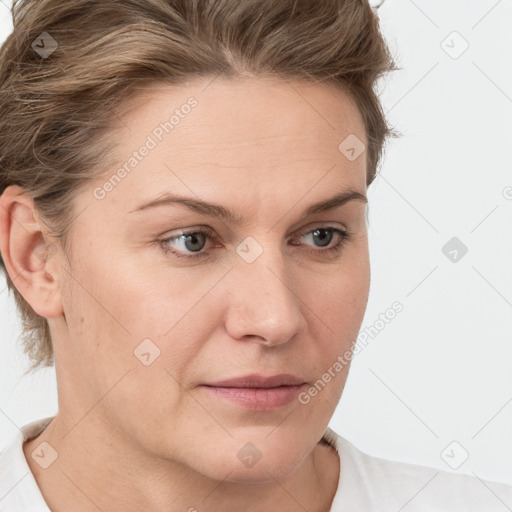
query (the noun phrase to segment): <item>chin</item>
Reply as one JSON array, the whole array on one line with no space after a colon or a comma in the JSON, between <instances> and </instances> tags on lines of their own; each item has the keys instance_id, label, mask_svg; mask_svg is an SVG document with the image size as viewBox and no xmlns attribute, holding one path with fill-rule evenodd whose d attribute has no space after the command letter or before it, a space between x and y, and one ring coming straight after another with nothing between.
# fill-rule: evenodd
<instances>
[{"instance_id":1,"label":"chin","mask_svg":"<svg viewBox=\"0 0 512 512\"><path fill-rule=\"evenodd\" d=\"M233 465L231 472L224 480L228 482L242 484L273 484L286 478L293 474L299 465L299 461L291 461L289 465L285 465L282 461L275 460L274 462L265 464L261 461L252 468L241 467L237 464Z\"/></svg>"},{"instance_id":2,"label":"chin","mask_svg":"<svg viewBox=\"0 0 512 512\"><path fill-rule=\"evenodd\" d=\"M224 453L217 452L217 458L212 453L213 460L204 468L209 476L216 479L234 483L247 484L270 484L290 476L304 461L304 448L300 448L296 443L286 443L280 442L278 447L269 442L260 441L258 444L249 442L241 443L238 439L235 443L236 447L226 447Z\"/></svg>"}]
</instances>

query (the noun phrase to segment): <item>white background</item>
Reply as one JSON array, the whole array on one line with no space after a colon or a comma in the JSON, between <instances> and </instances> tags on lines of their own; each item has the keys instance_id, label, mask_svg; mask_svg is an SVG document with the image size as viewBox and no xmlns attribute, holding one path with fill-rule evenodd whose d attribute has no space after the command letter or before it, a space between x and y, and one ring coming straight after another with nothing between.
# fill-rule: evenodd
<instances>
[{"instance_id":1,"label":"white background","mask_svg":"<svg viewBox=\"0 0 512 512\"><path fill-rule=\"evenodd\" d=\"M447 453L457 460L467 451L470 457L455 471L512 484L512 274L512 170L509 160L512 137L512 88L511 51L512 0L387 0L379 10L382 30L401 69L380 82L382 101L390 122L404 135L387 146L381 173L369 190L369 227L372 276L370 299L361 332L373 325L378 332L354 359L345 391L329 426L364 451L377 456L421 464L452 471L440 454L454 441ZM55 414L57 401L54 369L48 369L23 377L27 364L17 343L19 328L14 302L6 291L4 278L0 275L0 450L16 432L17 428L33 420ZM453 263L441 249L454 236L468 247L468 253ZM6 0L0 0L0 41L4 40L12 28ZM375 321L398 300L405 309L384 327ZM459 56L465 39L468 49Z\"/></svg>"}]
</instances>

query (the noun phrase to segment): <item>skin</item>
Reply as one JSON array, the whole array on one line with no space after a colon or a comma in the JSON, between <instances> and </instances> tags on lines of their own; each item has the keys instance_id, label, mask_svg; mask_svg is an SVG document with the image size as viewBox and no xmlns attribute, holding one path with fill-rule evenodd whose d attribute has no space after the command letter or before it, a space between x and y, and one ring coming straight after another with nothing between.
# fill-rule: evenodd
<instances>
[{"instance_id":1,"label":"skin","mask_svg":"<svg viewBox=\"0 0 512 512\"><path fill-rule=\"evenodd\" d=\"M25 456L51 511L113 510L136 511L328 511L338 485L340 460L332 448L319 443L342 394L350 365L346 365L307 405L294 401L273 411L252 411L205 390L200 384L253 373L300 375L311 387L356 340L368 301L370 274L365 202L357 201L299 220L304 209L349 188L366 195L366 153L350 162L337 147L351 133L366 144L364 124L355 103L342 91L330 85L247 77L236 80L198 80L179 87L156 87L137 97L112 135L119 164L82 189L74 202L74 211L80 213L72 225L67 252L59 245L26 192L16 186L9 187L0 199L0 244L7 270L20 291L36 312L49 320L54 347L60 411L41 435L23 445ZM149 133L192 95L199 103L102 201L92 194L145 140ZM246 219L240 225L197 213L177 204L128 213L166 191L222 205ZM214 234L197 242L205 256L191 261L166 252L157 241L179 235L181 229L210 227ZM54 463L44 470L30 455L46 440L59 454ZM250 235L264 251L250 264L235 252L240 243ZM147 367L133 353L147 337L160 349L160 355ZM353 236L345 242L334 233L327 247L312 233L323 226L349 230ZM244 466L236 454L248 441L257 447L262 457L253 467ZM177 237L166 246L182 254L196 254ZM40 254L51 243L57 251L45 260ZM341 241L341 252L324 252Z\"/></svg>"}]
</instances>

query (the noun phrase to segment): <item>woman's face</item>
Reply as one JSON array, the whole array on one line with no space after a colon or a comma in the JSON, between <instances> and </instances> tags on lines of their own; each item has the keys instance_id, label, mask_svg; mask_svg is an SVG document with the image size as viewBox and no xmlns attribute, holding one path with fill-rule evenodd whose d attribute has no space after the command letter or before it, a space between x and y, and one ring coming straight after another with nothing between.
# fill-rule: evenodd
<instances>
[{"instance_id":1,"label":"woman's face","mask_svg":"<svg viewBox=\"0 0 512 512\"><path fill-rule=\"evenodd\" d=\"M80 193L76 200L67 270L60 266L63 317L50 319L55 348L60 412L78 437L94 426L146 455L175 460L213 478L244 482L264 482L290 474L318 443L340 399L348 371L346 353L356 339L367 305L370 277L366 216L366 153L360 149L366 142L363 121L354 103L340 91L329 86L249 78L233 81L212 78L178 87L158 87L137 98L137 107L120 116L120 128L116 133L118 164ZM256 373L266 377L284 373L292 374L305 383L289 402L279 404L277 391L239 394L236 401L204 384ZM189 202L168 202L142 207L165 196L189 197ZM347 192L359 192L364 200L328 201ZM349 239L342 239L341 231L349 231ZM182 231L196 233L188 237L180 235Z\"/></svg>"}]
</instances>

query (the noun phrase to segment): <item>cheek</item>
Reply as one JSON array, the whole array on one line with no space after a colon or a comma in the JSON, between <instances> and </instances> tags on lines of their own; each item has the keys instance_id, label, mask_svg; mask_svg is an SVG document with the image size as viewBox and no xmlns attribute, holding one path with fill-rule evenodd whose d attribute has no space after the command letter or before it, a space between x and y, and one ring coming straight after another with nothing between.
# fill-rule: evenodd
<instances>
[{"instance_id":1,"label":"cheek","mask_svg":"<svg viewBox=\"0 0 512 512\"><path fill-rule=\"evenodd\" d=\"M105 415L133 427L139 422L149 429L155 429L164 417L172 417L172 412L180 409L189 410L183 404L187 394L180 384L188 382L190 371L196 367L196 358L205 339L213 327L204 321L204 315L212 303L207 301L199 307L191 308L193 297L197 303L197 291L189 290L190 300L186 296L175 294L172 287L160 282L159 286L150 286L141 272L126 274L113 267L108 280L103 279L104 270L97 266L81 268L87 280L75 273L67 289L67 325L71 348L70 356L73 360L73 366L79 374L86 392L92 399L92 403L100 403ZM77 281L86 282L87 290Z\"/></svg>"},{"instance_id":2,"label":"cheek","mask_svg":"<svg viewBox=\"0 0 512 512\"><path fill-rule=\"evenodd\" d=\"M96 290L93 298L78 286L74 291L78 296L85 321L84 327L75 332L86 346L85 351L97 367L97 371L110 379L113 370L118 373L129 368L161 368L167 381L171 378L164 369L181 382L186 381L189 369L194 367L194 361L204 344L218 325L221 314L221 307L214 293L210 292L224 271L217 269L211 275L204 272L201 278L195 276L200 273L184 269L171 271L167 267L157 273L152 267L129 268L125 265L120 264L103 268L97 266L86 269L90 286ZM150 383L144 380L140 386L147 387Z\"/></svg>"},{"instance_id":3,"label":"cheek","mask_svg":"<svg viewBox=\"0 0 512 512\"><path fill-rule=\"evenodd\" d=\"M362 254L360 259L356 261L342 261L336 269L321 277L311 277L303 282L302 297L306 305L312 309L334 332L338 333L347 329L358 327L364 317L369 293L370 279L370 272L369 265Z\"/></svg>"},{"instance_id":4,"label":"cheek","mask_svg":"<svg viewBox=\"0 0 512 512\"><path fill-rule=\"evenodd\" d=\"M331 273L330 278L323 281L321 286L315 281L307 281L307 287L302 292L307 307L312 311L307 312L310 334L314 343L310 348L310 361L316 361L317 378L321 379L323 374L329 381L326 393L321 395L330 403L326 407L336 406L342 392L348 373L352 359L352 355L345 356L352 348L358 336L365 313L369 290L369 265L365 264L364 256L354 264L340 265L339 271ZM316 405L321 407L321 400L315 401ZM330 371L329 376L325 373Z\"/></svg>"}]
</instances>

